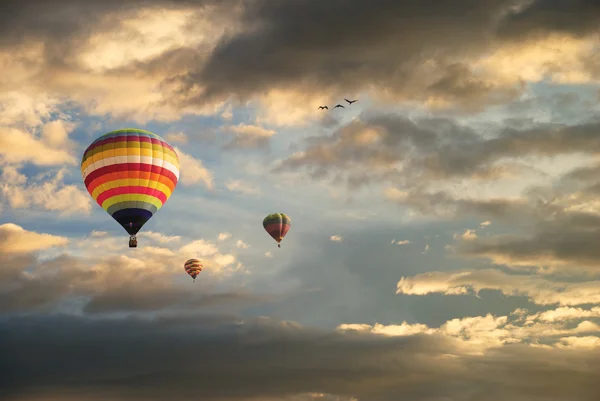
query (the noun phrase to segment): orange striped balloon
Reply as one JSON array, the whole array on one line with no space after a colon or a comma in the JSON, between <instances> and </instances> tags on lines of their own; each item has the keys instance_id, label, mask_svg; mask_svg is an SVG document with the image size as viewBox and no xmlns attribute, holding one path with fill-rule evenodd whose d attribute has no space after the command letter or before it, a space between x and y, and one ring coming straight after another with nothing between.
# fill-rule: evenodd
<instances>
[{"instance_id":1,"label":"orange striped balloon","mask_svg":"<svg viewBox=\"0 0 600 401\"><path fill-rule=\"evenodd\" d=\"M168 200L176 186L179 179L179 159L173 148L159 136L148 131L137 129L120 129L100 136L86 149L82 158L81 167L83 181L92 198L120 224L133 237L142 227Z\"/></svg>"},{"instance_id":2,"label":"orange striped balloon","mask_svg":"<svg viewBox=\"0 0 600 401\"><path fill-rule=\"evenodd\" d=\"M190 259L184 263L184 268L187 274L191 276L194 280L195 282L195 279L202 270L203 268L202 263L197 259Z\"/></svg>"}]
</instances>

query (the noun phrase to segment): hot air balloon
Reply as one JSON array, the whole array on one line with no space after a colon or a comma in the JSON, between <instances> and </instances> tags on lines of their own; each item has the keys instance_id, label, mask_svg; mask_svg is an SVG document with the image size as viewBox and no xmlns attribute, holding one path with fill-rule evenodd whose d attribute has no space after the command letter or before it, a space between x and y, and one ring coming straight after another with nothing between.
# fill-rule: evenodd
<instances>
[{"instance_id":1,"label":"hot air balloon","mask_svg":"<svg viewBox=\"0 0 600 401\"><path fill-rule=\"evenodd\" d=\"M203 267L201 262L197 259L190 259L184 263L184 268L188 275L190 275L193 279L195 283L195 277L202 271Z\"/></svg>"},{"instance_id":2,"label":"hot air balloon","mask_svg":"<svg viewBox=\"0 0 600 401\"><path fill-rule=\"evenodd\" d=\"M289 230L291 226L291 220L286 214L282 213L275 213L273 214L269 214L263 221L263 226L269 235L278 243L278 247L281 247L280 243L283 239Z\"/></svg>"},{"instance_id":3,"label":"hot air balloon","mask_svg":"<svg viewBox=\"0 0 600 401\"><path fill-rule=\"evenodd\" d=\"M179 177L179 159L173 148L159 136L148 131L128 128L109 132L99 137L86 149L82 158L81 167L83 181L92 198L120 224L130 235L129 248L137 247L136 235L145 223L163 206L176 187Z\"/></svg>"}]
</instances>

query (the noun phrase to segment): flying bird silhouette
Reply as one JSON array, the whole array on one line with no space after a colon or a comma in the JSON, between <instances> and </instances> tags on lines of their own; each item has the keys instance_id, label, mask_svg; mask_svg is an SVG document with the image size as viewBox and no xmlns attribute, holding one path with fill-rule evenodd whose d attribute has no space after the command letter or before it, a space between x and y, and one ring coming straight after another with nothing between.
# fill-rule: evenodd
<instances>
[{"instance_id":1,"label":"flying bird silhouette","mask_svg":"<svg viewBox=\"0 0 600 401\"><path fill-rule=\"evenodd\" d=\"M343 99L350 104L350 105L358 100L349 100L345 98Z\"/></svg>"},{"instance_id":2,"label":"flying bird silhouette","mask_svg":"<svg viewBox=\"0 0 600 401\"><path fill-rule=\"evenodd\" d=\"M333 108L339 108L337 107L345 108L343 105L339 104L338 104Z\"/></svg>"},{"instance_id":3,"label":"flying bird silhouette","mask_svg":"<svg viewBox=\"0 0 600 401\"><path fill-rule=\"evenodd\" d=\"M322 109L328 109L328 106L320 106L317 108Z\"/></svg>"}]
</instances>

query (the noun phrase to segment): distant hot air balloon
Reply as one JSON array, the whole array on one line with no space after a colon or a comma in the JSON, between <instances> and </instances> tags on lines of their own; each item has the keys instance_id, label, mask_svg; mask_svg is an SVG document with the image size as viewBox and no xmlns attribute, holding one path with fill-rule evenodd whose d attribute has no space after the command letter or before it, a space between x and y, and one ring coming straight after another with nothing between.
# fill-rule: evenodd
<instances>
[{"instance_id":1,"label":"distant hot air balloon","mask_svg":"<svg viewBox=\"0 0 600 401\"><path fill-rule=\"evenodd\" d=\"M202 271L203 267L201 262L197 259L190 259L184 263L184 268L188 275L190 275L193 279L195 283L195 277Z\"/></svg>"},{"instance_id":2,"label":"distant hot air balloon","mask_svg":"<svg viewBox=\"0 0 600 401\"><path fill-rule=\"evenodd\" d=\"M99 137L86 149L82 158L81 167L83 181L92 198L120 224L130 235L129 248L137 247L136 235L145 223L163 206L174 190L179 178L179 159L173 148L159 136L144 130L127 128L110 132Z\"/></svg>"},{"instance_id":3,"label":"distant hot air balloon","mask_svg":"<svg viewBox=\"0 0 600 401\"><path fill-rule=\"evenodd\" d=\"M269 235L274 238L280 248L280 243L283 239L289 230L291 226L291 220L286 214L282 213L275 213L273 214L269 214L263 221L263 226Z\"/></svg>"}]
</instances>

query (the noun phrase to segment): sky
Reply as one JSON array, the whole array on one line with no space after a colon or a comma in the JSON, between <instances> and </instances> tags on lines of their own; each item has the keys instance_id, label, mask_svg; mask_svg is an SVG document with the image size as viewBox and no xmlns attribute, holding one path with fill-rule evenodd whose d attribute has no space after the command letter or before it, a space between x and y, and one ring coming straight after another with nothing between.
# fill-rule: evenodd
<instances>
[{"instance_id":1,"label":"sky","mask_svg":"<svg viewBox=\"0 0 600 401\"><path fill-rule=\"evenodd\" d=\"M81 0L6 1L0 7L0 397L9 401L213 401L597 401L600 390L600 74L599 44L600 6L592 0L330 0L143 0L90 2ZM173 194L138 234L139 248L128 249L128 234L90 197L81 179L80 162L85 148L100 135L122 127L144 129L159 135L178 151L181 178ZM288 214L293 224L280 249L262 227L263 217L276 211ZM182 267L188 258L199 258L205 267L194 283Z\"/></svg>"}]
</instances>

